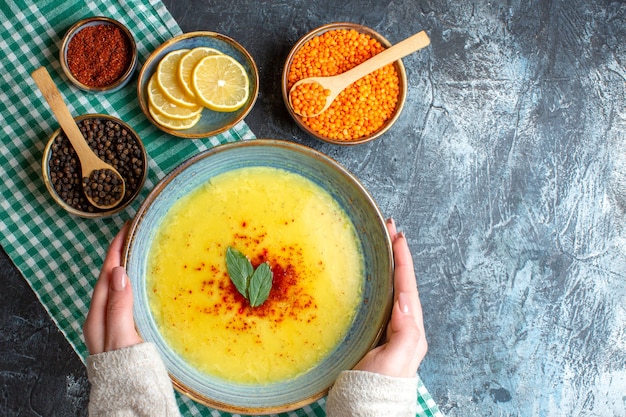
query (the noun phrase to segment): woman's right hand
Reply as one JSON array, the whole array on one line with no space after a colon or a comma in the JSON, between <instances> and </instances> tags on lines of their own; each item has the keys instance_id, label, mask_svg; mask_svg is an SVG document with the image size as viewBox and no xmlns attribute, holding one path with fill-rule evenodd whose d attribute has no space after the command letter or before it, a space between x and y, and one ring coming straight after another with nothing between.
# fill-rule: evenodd
<instances>
[{"instance_id":1,"label":"woman's right hand","mask_svg":"<svg viewBox=\"0 0 626 417\"><path fill-rule=\"evenodd\" d=\"M386 224L392 240L395 266L394 275L394 303L391 318L387 328L386 338L383 344L370 351L356 366L356 370L368 371L392 377L414 377L422 360L427 352L427 344L424 329L422 310L417 287L412 257L404 233L398 233L393 219L389 219Z\"/></svg>"}]
</instances>

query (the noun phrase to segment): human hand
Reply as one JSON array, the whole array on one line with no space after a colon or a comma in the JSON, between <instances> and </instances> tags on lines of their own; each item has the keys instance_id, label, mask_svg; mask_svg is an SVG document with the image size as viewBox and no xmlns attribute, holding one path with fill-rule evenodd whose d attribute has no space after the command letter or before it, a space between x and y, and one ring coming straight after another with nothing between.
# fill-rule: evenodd
<instances>
[{"instance_id":1,"label":"human hand","mask_svg":"<svg viewBox=\"0 0 626 417\"><path fill-rule=\"evenodd\" d=\"M133 299L132 290L125 270L121 265L122 247L130 225L126 224L115 237L109 248L98 279L94 288L90 308L83 329L85 342L91 355L131 346L142 342L135 329L132 311Z\"/></svg>"},{"instance_id":2,"label":"human hand","mask_svg":"<svg viewBox=\"0 0 626 417\"><path fill-rule=\"evenodd\" d=\"M422 310L416 283L412 257L404 233L397 233L394 220L390 218L387 222L387 227L392 240L395 266L394 277L394 304L384 343L367 353L354 369L373 372L393 377L414 377L421 362L427 351L427 343L424 330Z\"/></svg>"}]
</instances>

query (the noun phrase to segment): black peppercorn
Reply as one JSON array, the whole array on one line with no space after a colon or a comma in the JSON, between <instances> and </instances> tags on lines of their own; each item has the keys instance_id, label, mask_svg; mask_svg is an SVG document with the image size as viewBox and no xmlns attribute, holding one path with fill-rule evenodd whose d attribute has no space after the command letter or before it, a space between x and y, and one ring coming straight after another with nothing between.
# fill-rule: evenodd
<instances>
[{"instance_id":1,"label":"black peppercorn","mask_svg":"<svg viewBox=\"0 0 626 417\"><path fill-rule=\"evenodd\" d=\"M118 123L97 118L88 118L77 122L78 126L89 145L100 158L114 167L126 182L125 193L120 204L126 203L139 190L146 167L140 142L130 131ZM65 134L62 130L52 143L49 161L50 179L54 189L61 199L69 205L78 210L89 213L104 211L90 204L85 195L86 189L92 187L83 187L83 179L81 173L80 163L75 152ZM117 196L114 200L119 199L119 185L110 183L109 198ZM106 173L99 173L101 184L106 182ZM138 155L136 159L121 156L129 154ZM102 191L102 197L96 197L107 199L106 192Z\"/></svg>"}]
</instances>

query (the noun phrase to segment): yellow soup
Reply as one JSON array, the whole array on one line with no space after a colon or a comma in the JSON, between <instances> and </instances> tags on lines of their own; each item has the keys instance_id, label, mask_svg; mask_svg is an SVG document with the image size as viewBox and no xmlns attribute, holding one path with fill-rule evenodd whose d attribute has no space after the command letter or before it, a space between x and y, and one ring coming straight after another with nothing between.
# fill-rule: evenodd
<instances>
[{"instance_id":1,"label":"yellow soup","mask_svg":"<svg viewBox=\"0 0 626 417\"><path fill-rule=\"evenodd\" d=\"M241 383L266 383L289 379L312 368L329 354L344 337L353 319L362 294L363 261L353 224L331 196L314 183L297 174L267 167L241 169L219 175L174 205L161 224L151 248L147 281L151 310L161 333L173 350L194 367L210 375ZM238 292L228 276L225 255L229 245L244 253L254 266L268 261L273 274L272 288L268 298L261 306L253 308Z\"/></svg>"}]
</instances>

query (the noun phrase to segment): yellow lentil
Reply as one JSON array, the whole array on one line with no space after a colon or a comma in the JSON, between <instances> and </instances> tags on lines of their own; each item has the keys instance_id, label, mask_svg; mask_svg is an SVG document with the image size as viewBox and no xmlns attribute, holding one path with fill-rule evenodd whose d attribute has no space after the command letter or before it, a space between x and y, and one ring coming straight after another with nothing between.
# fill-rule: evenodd
<instances>
[{"instance_id":1,"label":"yellow lentil","mask_svg":"<svg viewBox=\"0 0 626 417\"><path fill-rule=\"evenodd\" d=\"M311 116L320 112L324 108L326 101L326 97L330 95L330 90L324 89L319 83L305 83L297 86L291 93L290 99L296 113L305 116Z\"/></svg>"},{"instance_id":2,"label":"yellow lentil","mask_svg":"<svg viewBox=\"0 0 626 417\"><path fill-rule=\"evenodd\" d=\"M399 77L394 66L390 64L360 79L341 92L326 111L316 117L303 117L303 122L314 131L332 140L353 141L371 135L381 128L392 115L395 110L400 92ZM355 30L345 30L341 29L328 31L306 42L294 56L288 72L288 89L301 79L309 77L337 75L348 70L381 52L384 48L379 42L368 35L360 33ZM302 114L315 114L313 110L323 102L328 93L318 84L305 84L306 88L295 88L296 94L291 97L293 106ZM312 97L317 97L311 104Z\"/></svg>"}]
</instances>

